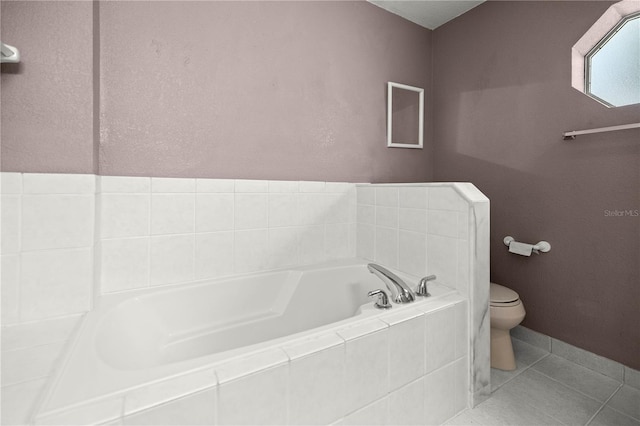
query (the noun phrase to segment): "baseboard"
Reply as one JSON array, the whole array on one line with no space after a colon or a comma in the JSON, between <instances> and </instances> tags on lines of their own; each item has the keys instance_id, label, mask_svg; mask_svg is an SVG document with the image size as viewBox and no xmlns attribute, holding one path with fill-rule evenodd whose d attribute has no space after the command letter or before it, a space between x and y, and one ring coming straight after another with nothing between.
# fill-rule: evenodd
<instances>
[{"instance_id":1,"label":"baseboard","mask_svg":"<svg viewBox=\"0 0 640 426\"><path fill-rule=\"evenodd\" d=\"M633 388L640 389L640 371L631 368L620 363L585 350L571 345L567 343L527 328L522 326L518 326L511 330L512 337L547 351L575 363L612 378Z\"/></svg>"}]
</instances>

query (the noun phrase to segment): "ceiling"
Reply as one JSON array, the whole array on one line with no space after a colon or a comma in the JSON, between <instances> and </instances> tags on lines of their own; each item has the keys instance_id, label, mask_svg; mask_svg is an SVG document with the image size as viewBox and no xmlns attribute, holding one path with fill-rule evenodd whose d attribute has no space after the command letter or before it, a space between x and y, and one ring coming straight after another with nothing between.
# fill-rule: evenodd
<instances>
[{"instance_id":1,"label":"ceiling","mask_svg":"<svg viewBox=\"0 0 640 426\"><path fill-rule=\"evenodd\" d=\"M478 5L484 2L484 0L413 0L409 1L397 0L366 0L371 3L417 24L432 30L466 12Z\"/></svg>"}]
</instances>

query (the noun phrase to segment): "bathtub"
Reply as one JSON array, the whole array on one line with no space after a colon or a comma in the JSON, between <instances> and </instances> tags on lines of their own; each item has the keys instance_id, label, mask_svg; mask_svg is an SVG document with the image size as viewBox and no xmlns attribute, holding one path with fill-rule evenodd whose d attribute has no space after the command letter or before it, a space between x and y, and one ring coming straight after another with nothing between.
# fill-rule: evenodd
<instances>
[{"instance_id":1,"label":"bathtub","mask_svg":"<svg viewBox=\"0 0 640 426\"><path fill-rule=\"evenodd\" d=\"M377 333L387 333L390 347L382 347L389 365L395 353L391 342L395 325L413 321L428 337L428 317L432 313L450 310L458 337L445 337L455 359L460 364L467 363L468 337L466 301L455 291L436 282L429 287L431 297L387 310L376 309L366 293L377 288L385 288L382 281L368 272L365 261L354 259L251 275L120 293L101 297L92 311L87 314L63 357L34 417L35 424L97 424L121 419L197 392L218 387L220 396L225 384L279 366L288 366L298 359L342 345L348 352L349 343ZM357 409L362 400L341 408L342 418ZM418 351L426 360L430 346L428 342L420 340ZM400 274L410 285L415 286L418 278ZM377 393L388 396L394 389L390 385ZM420 368L413 380L429 373L426 368ZM426 365L429 361L417 360Z\"/></svg>"}]
</instances>

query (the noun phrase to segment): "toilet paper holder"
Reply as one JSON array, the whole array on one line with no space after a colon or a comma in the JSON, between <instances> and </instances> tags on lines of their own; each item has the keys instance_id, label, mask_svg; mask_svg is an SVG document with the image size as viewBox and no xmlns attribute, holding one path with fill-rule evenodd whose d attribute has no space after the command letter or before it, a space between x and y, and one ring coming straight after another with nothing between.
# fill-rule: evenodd
<instances>
[{"instance_id":1,"label":"toilet paper holder","mask_svg":"<svg viewBox=\"0 0 640 426\"><path fill-rule=\"evenodd\" d=\"M531 246L534 253L539 254L539 252L549 252L551 248L551 244L546 241L541 241L536 244ZM503 241L506 246L510 246L511 243L515 241L515 239L511 236L506 236L503 240Z\"/></svg>"}]
</instances>

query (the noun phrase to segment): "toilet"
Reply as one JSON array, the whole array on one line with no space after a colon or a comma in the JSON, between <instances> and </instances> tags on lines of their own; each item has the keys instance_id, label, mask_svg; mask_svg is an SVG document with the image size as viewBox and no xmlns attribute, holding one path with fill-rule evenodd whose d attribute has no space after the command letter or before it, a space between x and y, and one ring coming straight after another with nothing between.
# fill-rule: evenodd
<instances>
[{"instance_id":1,"label":"toilet","mask_svg":"<svg viewBox=\"0 0 640 426\"><path fill-rule=\"evenodd\" d=\"M525 316L525 310L517 292L498 284L490 283L490 305L491 367L503 370L514 370L516 366L512 343L509 330L521 323Z\"/></svg>"}]
</instances>

